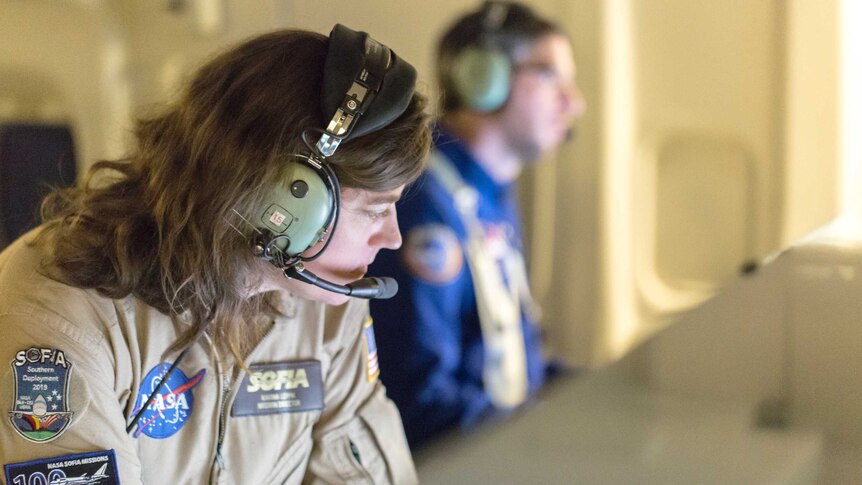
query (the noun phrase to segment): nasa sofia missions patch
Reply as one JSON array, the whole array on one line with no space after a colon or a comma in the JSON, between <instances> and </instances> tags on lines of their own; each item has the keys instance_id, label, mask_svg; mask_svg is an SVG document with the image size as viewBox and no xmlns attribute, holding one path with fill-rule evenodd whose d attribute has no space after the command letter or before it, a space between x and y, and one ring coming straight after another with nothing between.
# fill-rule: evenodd
<instances>
[{"instance_id":1,"label":"nasa sofia missions patch","mask_svg":"<svg viewBox=\"0 0 862 485\"><path fill-rule=\"evenodd\" d=\"M95 452L60 456L20 463L8 464L4 466L6 481L9 485L25 485L38 484L53 485L92 484L111 485L120 483L114 450L106 450Z\"/></svg>"},{"instance_id":2,"label":"nasa sofia missions patch","mask_svg":"<svg viewBox=\"0 0 862 485\"><path fill-rule=\"evenodd\" d=\"M14 384L13 403L9 416L13 427L20 436L32 442L47 442L55 439L63 433L70 424L73 414L69 407L68 393L69 383L72 371L72 363L66 359L65 353L60 349L31 347L17 352L11 363Z\"/></svg>"}]
</instances>

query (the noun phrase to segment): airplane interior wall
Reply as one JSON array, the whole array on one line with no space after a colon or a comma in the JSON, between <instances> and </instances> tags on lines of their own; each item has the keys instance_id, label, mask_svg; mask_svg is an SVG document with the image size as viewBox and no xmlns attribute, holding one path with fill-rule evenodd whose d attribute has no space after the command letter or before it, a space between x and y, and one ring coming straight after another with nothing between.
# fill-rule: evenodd
<instances>
[{"instance_id":1,"label":"airplane interior wall","mask_svg":"<svg viewBox=\"0 0 862 485\"><path fill-rule=\"evenodd\" d=\"M862 416L862 391L855 376L862 372L862 338L859 334L862 236L859 211L862 153L859 138L848 133L859 133L862 108L857 90L862 62L858 27L862 22L862 7L852 1L813 5L803 1L791 3L789 24L806 25L797 31L798 38L790 44L788 72L807 72L788 89L790 121L786 125L786 164L790 173L785 188L783 249L772 256L762 270L731 285L711 301L680 316L676 324L644 346L647 374L655 388L718 399L745 400L779 408L788 421L823 429L832 442L862 449L862 429L857 424ZM811 231L803 222L835 211L840 213L833 220ZM821 177L835 181L829 188Z\"/></svg>"},{"instance_id":2,"label":"airplane interior wall","mask_svg":"<svg viewBox=\"0 0 862 485\"><path fill-rule=\"evenodd\" d=\"M0 5L0 116L0 122L43 122L69 125L74 135L78 162L84 164L95 158L117 156L122 153L123 131L129 117L128 79L126 70L121 28L109 19L107 10L71 2L60 3L39 1L31 2L3 1Z\"/></svg>"},{"instance_id":3,"label":"airplane interior wall","mask_svg":"<svg viewBox=\"0 0 862 485\"><path fill-rule=\"evenodd\" d=\"M555 162L532 175L533 192L527 196L535 225L532 229L534 275L556 352L585 367L600 367L614 362L676 320L681 314L703 303L777 251L837 216L841 209L840 104L838 92L839 2L726 2L584 0L560 4L562 18L574 36L580 81L590 106L575 143L562 149ZM556 183L550 202L543 185ZM557 209L550 218L545 214L550 206Z\"/></svg>"},{"instance_id":4,"label":"airplane interior wall","mask_svg":"<svg viewBox=\"0 0 862 485\"><path fill-rule=\"evenodd\" d=\"M832 372L848 359L862 373L862 348L841 344L858 338L859 309L852 305L835 314L830 308L852 301L858 289L857 251L837 251L835 266L824 262L825 245L782 259L783 251L846 211L862 212L862 136L862 97L857 88L862 82L862 6L854 0L533 0L524 2L560 20L573 38L579 85L589 106L575 137L545 163L525 172L521 185L533 283L544 314L550 351L578 366L600 369L621 360L658 389L708 396L750 399L795 398L808 422L817 422L818 392L840 404L828 404L826 425L834 431L862 420L862 408L842 398L843 380L855 377L850 372ZM297 27L327 34L336 21L370 33L417 66L421 91L435 99L434 40L455 16L477 6L480 1L298 0L117 0L0 0L0 124L38 123L70 127L80 174L95 160L122 156L134 118L174 95L186 75L218 48L272 28ZM832 316L843 325L823 341L816 325ZM862 429L853 428L850 440L862 444Z\"/></svg>"}]
</instances>

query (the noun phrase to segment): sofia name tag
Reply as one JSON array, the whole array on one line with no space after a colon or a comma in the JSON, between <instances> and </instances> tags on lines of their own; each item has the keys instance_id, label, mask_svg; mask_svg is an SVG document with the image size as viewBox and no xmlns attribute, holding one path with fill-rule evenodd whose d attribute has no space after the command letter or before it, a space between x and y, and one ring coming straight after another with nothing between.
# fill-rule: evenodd
<instances>
[{"instance_id":1,"label":"sofia name tag","mask_svg":"<svg viewBox=\"0 0 862 485\"><path fill-rule=\"evenodd\" d=\"M250 371L241 382L231 413L232 416L249 416L285 413L315 411L324 408L321 368L320 361L303 361L268 364L250 365Z\"/></svg>"}]
</instances>

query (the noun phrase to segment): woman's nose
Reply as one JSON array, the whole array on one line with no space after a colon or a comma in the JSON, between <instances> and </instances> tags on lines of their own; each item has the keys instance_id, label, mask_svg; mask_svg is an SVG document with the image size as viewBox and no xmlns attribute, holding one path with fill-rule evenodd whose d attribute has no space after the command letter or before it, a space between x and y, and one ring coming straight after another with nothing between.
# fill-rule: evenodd
<instances>
[{"instance_id":1,"label":"woman's nose","mask_svg":"<svg viewBox=\"0 0 862 485\"><path fill-rule=\"evenodd\" d=\"M376 237L376 244L382 248L390 249L394 250L400 248L402 244L402 240L397 218L397 214L395 208L393 207L389 215L388 214L385 221Z\"/></svg>"}]
</instances>

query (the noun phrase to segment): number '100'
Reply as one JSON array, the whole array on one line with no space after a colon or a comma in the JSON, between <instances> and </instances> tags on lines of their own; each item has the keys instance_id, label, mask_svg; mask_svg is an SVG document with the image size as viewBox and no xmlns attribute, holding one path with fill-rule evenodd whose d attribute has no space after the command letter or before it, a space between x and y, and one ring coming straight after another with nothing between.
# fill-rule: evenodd
<instances>
[{"instance_id":1,"label":"number '100'","mask_svg":"<svg viewBox=\"0 0 862 485\"><path fill-rule=\"evenodd\" d=\"M42 472L36 472L29 475L29 478L23 474L15 476L12 482L15 485L48 485L52 483L61 482L66 478L66 474L61 470L57 469L55 470L51 470L46 477Z\"/></svg>"}]
</instances>

